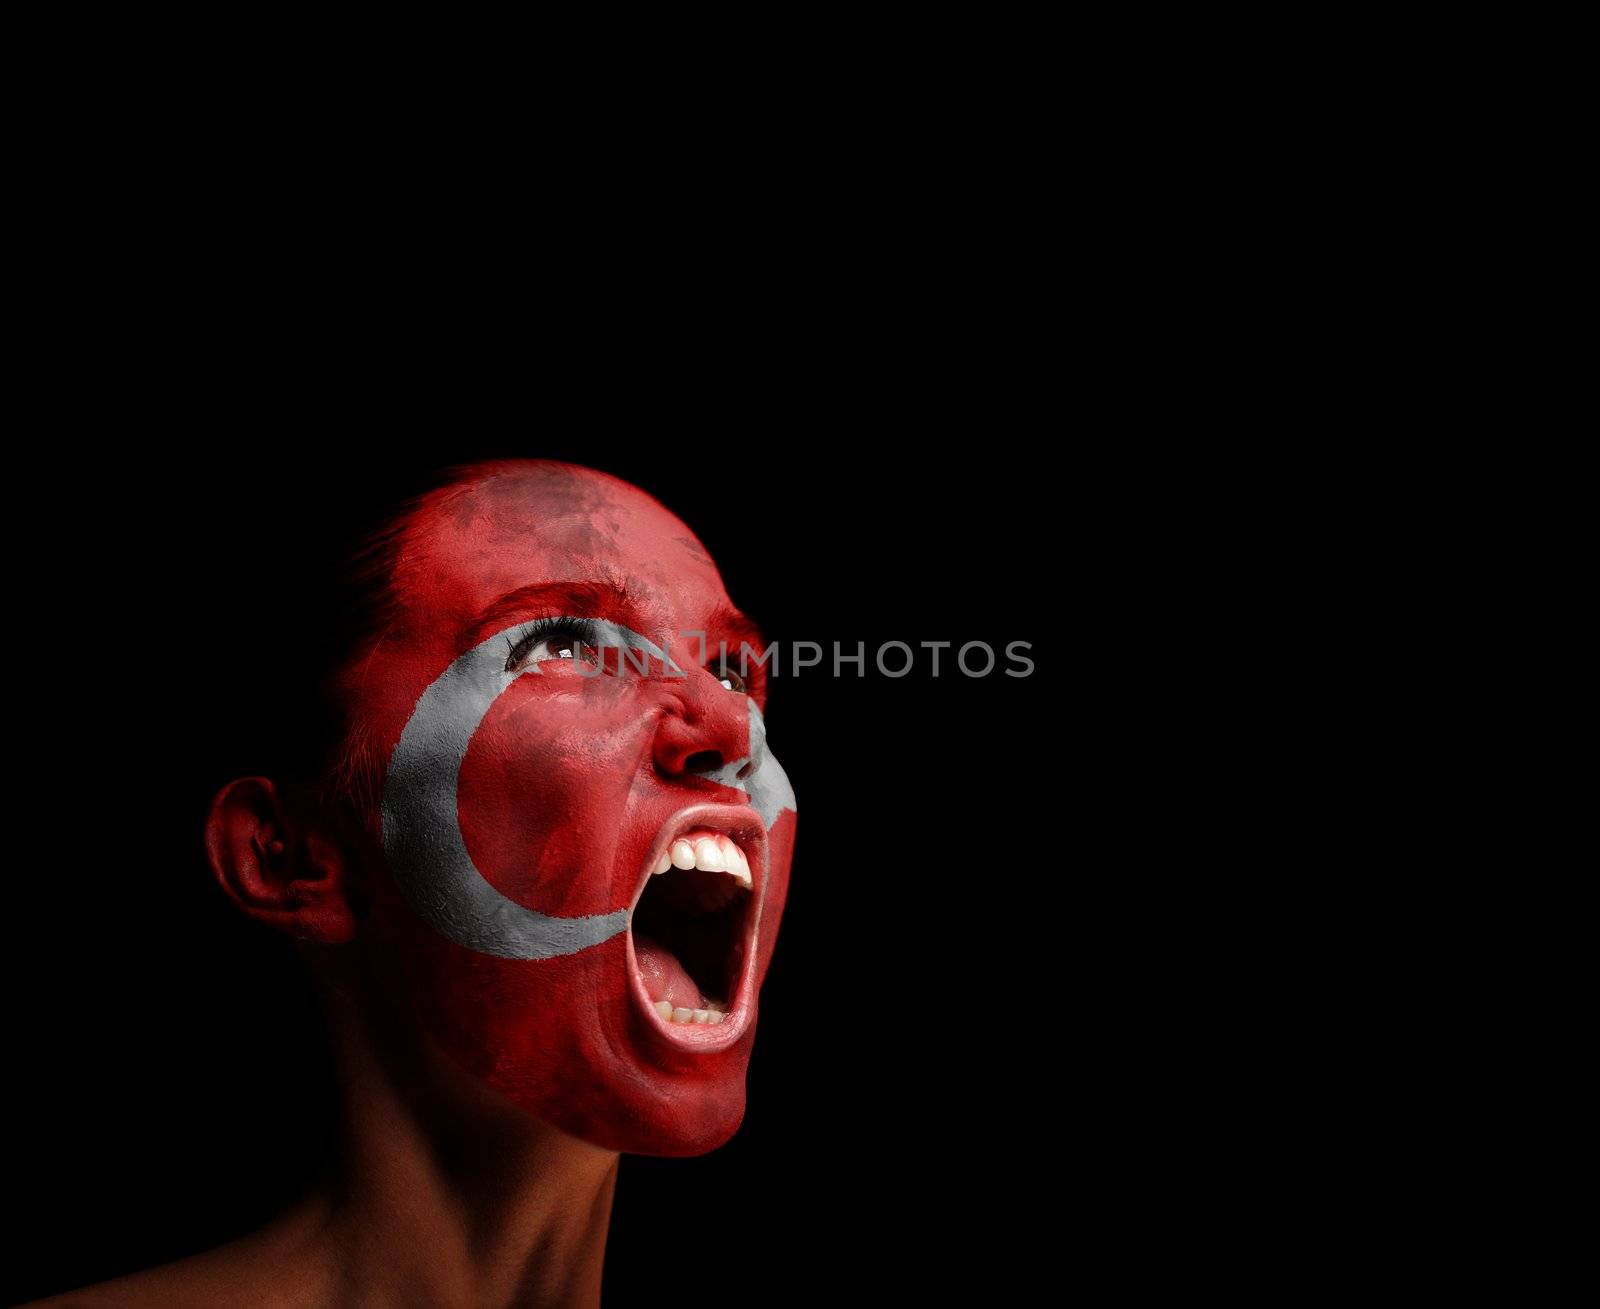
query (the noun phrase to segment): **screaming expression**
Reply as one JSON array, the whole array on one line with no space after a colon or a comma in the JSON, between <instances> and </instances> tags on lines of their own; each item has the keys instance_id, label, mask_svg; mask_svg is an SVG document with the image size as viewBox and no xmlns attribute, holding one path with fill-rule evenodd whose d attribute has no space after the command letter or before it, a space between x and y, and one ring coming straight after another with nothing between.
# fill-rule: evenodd
<instances>
[{"instance_id":1,"label":"screaming expression","mask_svg":"<svg viewBox=\"0 0 1600 1309\"><path fill-rule=\"evenodd\" d=\"M760 654L759 636L728 600L714 565L684 525L641 491L602 474L566 465L519 463L423 505L408 521L391 580L393 619L342 680L387 761L380 819L388 880L378 886L376 926L399 956L411 1005L436 1043L466 1069L538 1117L606 1148L658 1154L696 1154L723 1142L739 1125L757 1005L787 891L796 817L793 790L765 743L763 669L736 657L742 643Z\"/></svg>"}]
</instances>

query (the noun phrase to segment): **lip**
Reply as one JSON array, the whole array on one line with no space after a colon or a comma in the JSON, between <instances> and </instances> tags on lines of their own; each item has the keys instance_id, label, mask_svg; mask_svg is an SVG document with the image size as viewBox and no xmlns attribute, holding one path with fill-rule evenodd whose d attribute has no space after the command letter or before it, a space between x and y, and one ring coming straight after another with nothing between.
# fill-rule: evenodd
<instances>
[{"instance_id":1,"label":"lip","mask_svg":"<svg viewBox=\"0 0 1600 1309\"><path fill-rule=\"evenodd\" d=\"M704 803L680 809L661 827L650 849L628 909L629 921L625 934L628 989L647 1029L655 1039L676 1052L716 1053L738 1043L753 1022L755 1007L755 977L757 940L765 891L768 850L767 833L758 813L747 805ZM654 868L674 838L698 826L726 835L740 847L749 862L753 883L742 929L743 951L739 975L726 1020L716 1025L670 1024L663 1020L645 990L639 974L633 936L633 915Z\"/></svg>"}]
</instances>

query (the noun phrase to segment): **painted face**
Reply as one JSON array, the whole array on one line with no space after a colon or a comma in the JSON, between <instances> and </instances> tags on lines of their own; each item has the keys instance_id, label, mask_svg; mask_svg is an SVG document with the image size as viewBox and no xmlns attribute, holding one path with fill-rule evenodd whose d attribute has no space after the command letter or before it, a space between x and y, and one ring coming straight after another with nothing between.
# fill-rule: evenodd
<instances>
[{"instance_id":1,"label":"painted face","mask_svg":"<svg viewBox=\"0 0 1600 1309\"><path fill-rule=\"evenodd\" d=\"M605 475L564 465L516 463L422 509L408 523L392 579L394 621L347 671L343 690L385 764L381 821L386 879L378 886L376 932L399 951L411 1003L432 1039L463 1067L527 1110L570 1133L609 1148L652 1154L696 1154L727 1140L740 1122L760 984L769 966L787 889L796 818L793 791L765 743L763 669L739 678L737 649L760 639L730 603L715 566L685 525L640 491ZM734 653L729 670L718 659L721 641Z\"/></svg>"}]
</instances>

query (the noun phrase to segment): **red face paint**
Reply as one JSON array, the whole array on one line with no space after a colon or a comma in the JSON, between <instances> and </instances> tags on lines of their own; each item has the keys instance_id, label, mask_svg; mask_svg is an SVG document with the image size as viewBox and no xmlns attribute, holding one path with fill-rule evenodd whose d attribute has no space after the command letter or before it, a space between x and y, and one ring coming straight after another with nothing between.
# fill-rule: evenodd
<instances>
[{"instance_id":1,"label":"red face paint","mask_svg":"<svg viewBox=\"0 0 1600 1309\"><path fill-rule=\"evenodd\" d=\"M353 717L388 763L381 826L389 875L377 890L374 933L401 956L410 1005L434 1041L462 1066L524 1108L567 1132L609 1148L652 1154L695 1154L724 1142L740 1123L759 985L768 968L786 893L795 827L794 796L763 742L761 674L748 695L724 685L715 647L750 638L711 560L684 525L641 491L602 474L563 465L520 463L433 498L408 521L392 578L393 622L348 665L341 684ZM597 672L567 629L536 626L557 618L588 620L669 655L684 676L670 676L661 658L644 659L648 674L605 649ZM697 869L655 874L682 833L713 842ZM685 1017L699 1009L705 1021L664 1021L655 1001Z\"/></svg>"}]
</instances>

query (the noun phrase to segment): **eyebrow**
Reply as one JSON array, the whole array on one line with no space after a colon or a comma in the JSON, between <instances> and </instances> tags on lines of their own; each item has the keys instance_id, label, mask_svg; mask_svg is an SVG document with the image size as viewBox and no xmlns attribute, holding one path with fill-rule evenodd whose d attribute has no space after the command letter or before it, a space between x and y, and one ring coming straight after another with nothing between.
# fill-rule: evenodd
<instances>
[{"instance_id":1,"label":"eyebrow","mask_svg":"<svg viewBox=\"0 0 1600 1309\"><path fill-rule=\"evenodd\" d=\"M496 598L472 622L473 639L477 640L522 615L530 608L539 606L561 610L574 616L610 617L627 611L629 597L626 581L572 581L537 583L517 588Z\"/></svg>"},{"instance_id":2,"label":"eyebrow","mask_svg":"<svg viewBox=\"0 0 1600 1309\"><path fill-rule=\"evenodd\" d=\"M742 642L758 649L765 648L767 641L761 629L751 618L729 605L719 605L712 613L707 631L707 640L710 641L712 632L726 632L738 642Z\"/></svg>"},{"instance_id":3,"label":"eyebrow","mask_svg":"<svg viewBox=\"0 0 1600 1309\"><path fill-rule=\"evenodd\" d=\"M496 598L472 622L473 641L484 638L497 627L506 625L533 607L558 608L574 615L603 617L618 621L630 619L623 625L637 627L631 608L632 597L625 576L614 579L536 583L517 588ZM766 647L766 637L757 623L732 605L720 604L711 612L705 631L706 644L711 648L724 634L735 647L741 641L761 650Z\"/></svg>"}]
</instances>

